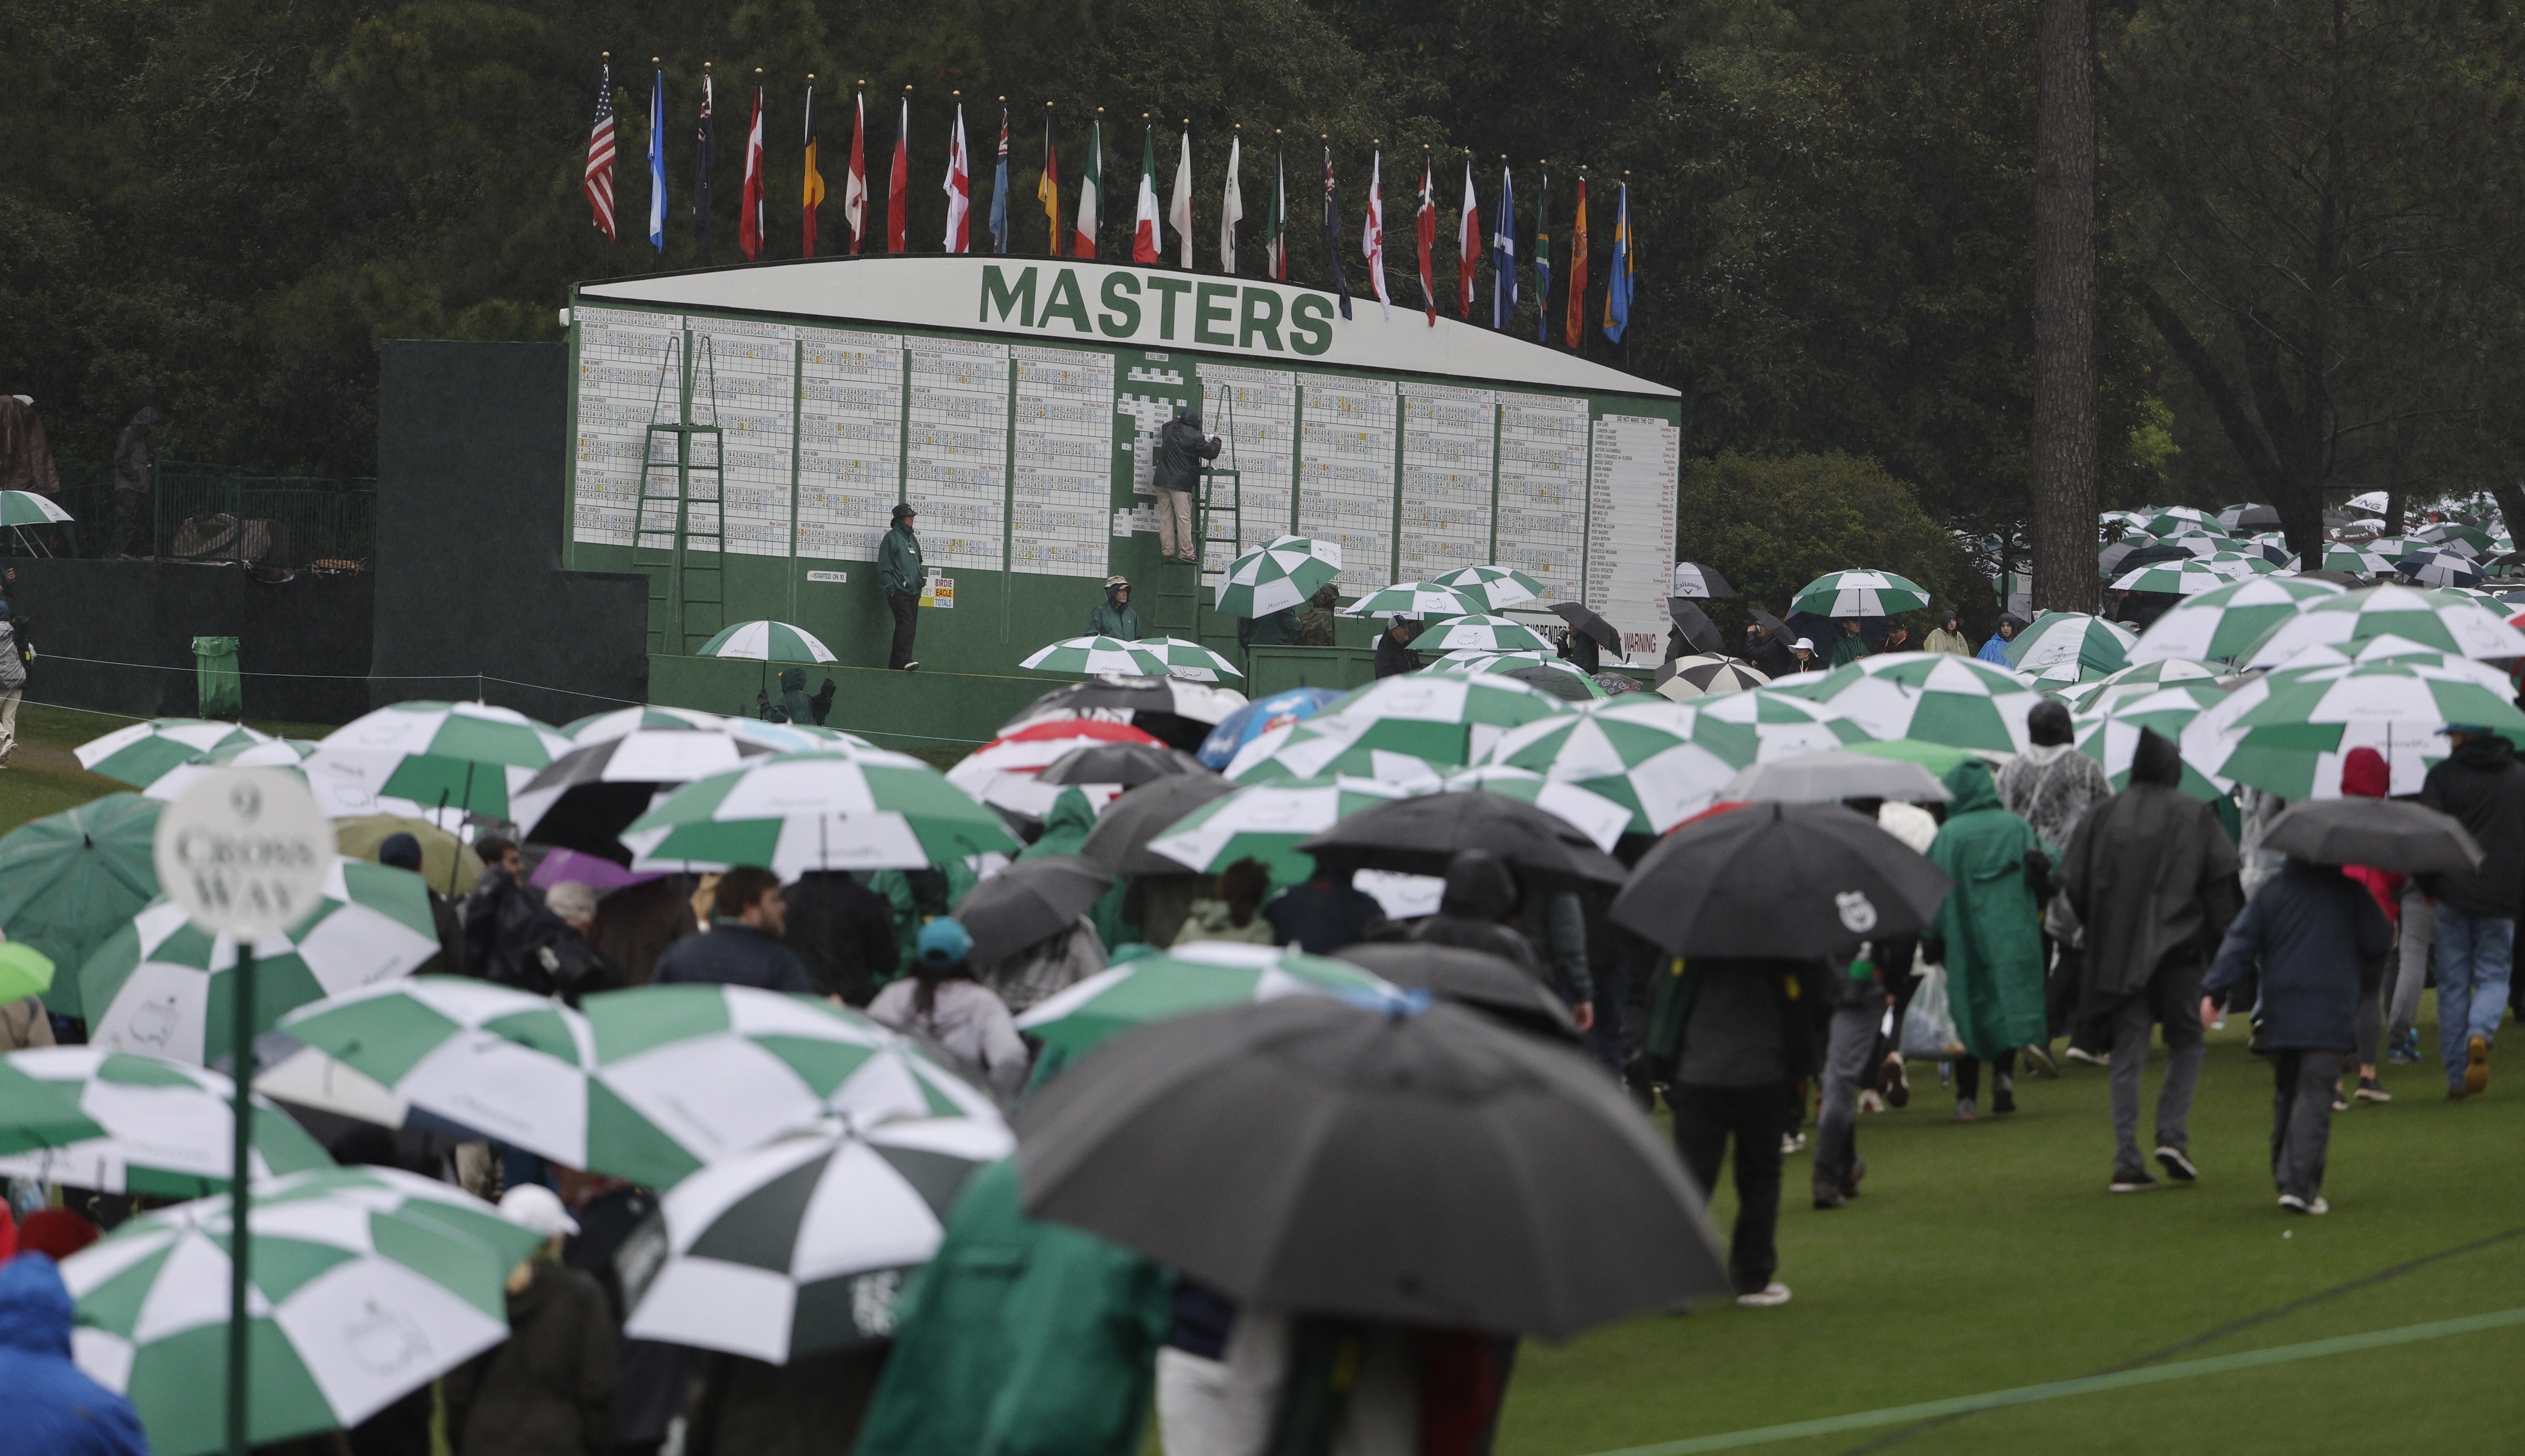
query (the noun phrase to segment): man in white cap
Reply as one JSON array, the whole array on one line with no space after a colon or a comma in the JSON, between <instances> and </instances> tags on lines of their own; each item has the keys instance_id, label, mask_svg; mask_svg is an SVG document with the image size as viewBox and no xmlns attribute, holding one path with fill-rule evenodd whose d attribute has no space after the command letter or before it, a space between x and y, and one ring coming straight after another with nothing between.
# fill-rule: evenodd
<instances>
[{"instance_id":1,"label":"man in white cap","mask_svg":"<svg viewBox=\"0 0 2525 1456\"><path fill-rule=\"evenodd\" d=\"M528 1453L599 1453L612 1447L619 1373L614 1326L604 1292L593 1279L559 1262L564 1242L579 1229L554 1190L538 1183L510 1188L498 1206L502 1218L544 1236L543 1245L509 1273L505 1286L510 1338L448 1374L443 1384L447 1429L454 1456L524 1456Z\"/></svg>"}]
</instances>

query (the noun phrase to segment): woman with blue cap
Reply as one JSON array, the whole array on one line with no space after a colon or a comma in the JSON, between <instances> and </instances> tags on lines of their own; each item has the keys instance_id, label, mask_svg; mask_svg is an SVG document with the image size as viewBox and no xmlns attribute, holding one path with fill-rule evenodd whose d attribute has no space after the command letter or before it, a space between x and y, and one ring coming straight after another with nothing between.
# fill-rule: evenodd
<instances>
[{"instance_id":1,"label":"woman with blue cap","mask_svg":"<svg viewBox=\"0 0 2525 1456\"><path fill-rule=\"evenodd\" d=\"M974 979L968 959L973 943L967 929L950 916L927 921L918 934L912 978L887 984L867 1007L868 1017L882 1025L928 1038L1005 1097L1014 1097L1027 1079L1029 1054L1003 1000Z\"/></svg>"}]
</instances>

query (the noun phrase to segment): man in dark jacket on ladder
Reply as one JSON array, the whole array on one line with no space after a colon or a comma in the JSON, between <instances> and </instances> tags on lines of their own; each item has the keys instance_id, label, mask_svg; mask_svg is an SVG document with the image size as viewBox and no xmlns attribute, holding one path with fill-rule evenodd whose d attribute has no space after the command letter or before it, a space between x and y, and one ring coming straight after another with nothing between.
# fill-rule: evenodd
<instances>
[{"instance_id":1,"label":"man in dark jacket on ladder","mask_svg":"<svg viewBox=\"0 0 2525 1456\"><path fill-rule=\"evenodd\" d=\"M1163 558L1168 561L1198 563L1201 548L1193 533L1191 501L1203 463L1215 460L1223 447L1219 437L1204 433L1199 406L1187 406L1159 431L1158 452L1152 475Z\"/></svg>"}]
</instances>

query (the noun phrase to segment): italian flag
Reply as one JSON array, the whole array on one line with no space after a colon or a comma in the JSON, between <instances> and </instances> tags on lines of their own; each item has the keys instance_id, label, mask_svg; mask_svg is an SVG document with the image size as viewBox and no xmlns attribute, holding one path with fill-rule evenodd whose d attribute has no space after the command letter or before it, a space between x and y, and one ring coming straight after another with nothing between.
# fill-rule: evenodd
<instances>
[{"instance_id":1,"label":"italian flag","mask_svg":"<svg viewBox=\"0 0 2525 1456\"><path fill-rule=\"evenodd\" d=\"M1073 256L1090 259L1098 256L1097 248L1102 197L1101 117L1092 124L1091 140L1081 177L1079 197L1073 220L1074 237Z\"/></svg>"},{"instance_id":2,"label":"italian flag","mask_svg":"<svg viewBox=\"0 0 2525 1456\"><path fill-rule=\"evenodd\" d=\"M1144 151L1138 190L1132 249L1133 262L1156 265L1160 260L1160 212L1155 180L1154 131L1153 127L1144 127Z\"/></svg>"}]
</instances>

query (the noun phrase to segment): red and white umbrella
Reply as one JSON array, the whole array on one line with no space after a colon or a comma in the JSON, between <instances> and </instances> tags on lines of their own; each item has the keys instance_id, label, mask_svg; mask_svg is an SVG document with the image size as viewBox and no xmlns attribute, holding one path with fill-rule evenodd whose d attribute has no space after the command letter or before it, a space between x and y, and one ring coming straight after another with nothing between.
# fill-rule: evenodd
<instances>
[{"instance_id":1,"label":"red and white umbrella","mask_svg":"<svg viewBox=\"0 0 2525 1456\"><path fill-rule=\"evenodd\" d=\"M947 780L985 803L1037 819L1047 816L1064 785L1041 784L1036 778L1043 770L1072 750L1094 744L1127 742L1163 747L1160 739L1126 724L1080 718L1040 721L1009 731L973 752L947 772ZM1078 785L1098 807L1119 791L1119 785Z\"/></svg>"}]
</instances>

